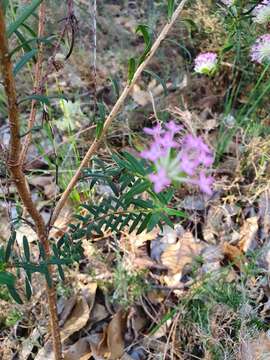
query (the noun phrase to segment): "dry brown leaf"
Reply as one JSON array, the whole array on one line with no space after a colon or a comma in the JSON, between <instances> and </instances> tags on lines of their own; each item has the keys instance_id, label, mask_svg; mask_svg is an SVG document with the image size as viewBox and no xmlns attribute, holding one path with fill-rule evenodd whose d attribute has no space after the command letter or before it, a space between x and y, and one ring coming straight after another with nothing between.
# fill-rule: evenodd
<instances>
[{"instance_id":1,"label":"dry brown leaf","mask_svg":"<svg viewBox=\"0 0 270 360\"><path fill-rule=\"evenodd\" d=\"M57 192L57 187L53 176L49 176L48 175L44 176L36 176L29 180L30 184L34 186L43 188L44 193L48 199L52 199L55 195Z\"/></svg>"},{"instance_id":2,"label":"dry brown leaf","mask_svg":"<svg viewBox=\"0 0 270 360\"><path fill-rule=\"evenodd\" d=\"M75 305L77 301L76 296L73 296L68 299L64 299L62 304L60 304L61 308L61 310L59 316L60 317L59 324L61 326L65 323ZM57 307L59 308L59 303L58 301Z\"/></svg>"},{"instance_id":3,"label":"dry brown leaf","mask_svg":"<svg viewBox=\"0 0 270 360\"><path fill-rule=\"evenodd\" d=\"M105 306L98 303L97 302L94 306L92 312L91 310L90 320L89 318L90 325L92 325L102 320L106 319L109 315L108 311L106 310Z\"/></svg>"},{"instance_id":4,"label":"dry brown leaf","mask_svg":"<svg viewBox=\"0 0 270 360\"><path fill-rule=\"evenodd\" d=\"M109 359L111 360L115 360L119 358L124 352L124 346L125 348L124 339L124 329L126 325L126 314L121 310L115 314L109 324L106 331L107 335L107 343L108 349L110 353Z\"/></svg>"},{"instance_id":5,"label":"dry brown leaf","mask_svg":"<svg viewBox=\"0 0 270 360\"><path fill-rule=\"evenodd\" d=\"M195 256L199 255L202 248L202 245L194 240L194 238L191 232L186 232L176 243L172 244L168 244L163 253L161 257L162 264L166 266L169 270L169 275L178 275L181 277L182 272L185 266L186 265L191 263Z\"/></svg>"},{"instance_id":6,"label":"dry brown leaf","mask_svg":"<svg viewBox=\"0 0 270 360\"><path fill-rule=\"evenodd\" d=\"M76 304L71 313L69 317L61 330L61 336L62 342L63 342L71 336L71 335L80 330L85 326L89 318L90 314L89 308L88 304L86 300L83 296L77 298L77 300Z\"/></svg>"},{"instance_id":7,"label":"dry brown leaf","mask_svg":"<svg viewBox=\"0 0 270 360\"><path fill-rule=\"evenodd\" d=\"M63 352L64 358L64 360L89 360L90 357L92 353L91 350L89 343L87 339L88 338L81 338L75 343L66 350Z\"/></svg>"},{"instance_id":8,"label":"dry brown leaf","mask_svg":"<svg viewBox=\"0 0 270 360\"><path fill-rule=\"evenodd\" d=\"M226 243L223 244L223 252L226 257L240 269L241 269L242 265L243 265L244 257L243 252L236 246L230 244L226 242Z\"/></svg>"},{"instance_id":9,"label":"dry brown leaf","mask_svg":"<svg viewBox=\"0 0 270 360\"><path fill-rule=\"evenodd\" d=\"M270 233L270 190L268 189L261 194L259 201L259 213L263 228L263 232L264 232L263 236L264 238L268 236Z\"/></svg>"},{"instance_id":10,"label":"dry brown leaf","mask_svg":"<svg viewBox=\"0 0 270 360\"><path fill-rule=\"evenodd\" d=\"M243 340L241 346L241 360L266 360L270 359L270 340L268 334L264 333L261 333L257 338L252 340L246 341Z\"/></svg>"},{"instance_id":11,"label":"dry brown leaf","mask_svg":"<svg viewBox=\"0 0 270 360\"><path fill-rule=\"evenodd\" d=\"M97 288L97 283L95 282L92 282L85 284L82 286L81 287L82 294L86 300L88 304L89 308L89 314L90 314L94 305L95 301L96 292Z\"/></svg>"},{"instance_id":12,"label":"dry brown leaf","mask_svg":"<svg viewBox=\"0 0 270 360\"><path fill-rule=\"evenodd\" d=\"M246 219L243 225L240 230L240 239L238 243L238 247L244 252L248 252L246 251L255 249L257 245L256 237L258 232L258 220L257 216L256 216Z\"/></svg>"},{"instance_id":13,"label":"dry brown leaf","mask_svg":"<svg viewBox=\"0 0 270 360\"><path fill-rule=\"evenodd\" d=\"M50 232L50 236L53 238L57 238L63 235L66 231L68 227L69 222L70 223L73 212L73 209L67 204L63 209L61 212L61 216L59 216L55 222L53 227Z\"/></svg>"},{"instance_id":14,"label":"dry brown leaf","mask_svg":"<svg viewBox=\"0 0 270 360\"><path fill-rule=\"evenodd\" d=\"M39 350L35 358L35 360L53 360L55 359L53 349L51 340L50 340L45 343L44 347Z\"/></svg>"},{"instance_id":15,"label":"dry brown leaf","mask_svg":"<svg viewBox=\"0 0 270 360\"><path fill-rule=\"evenodd\" d=\"M151 102L151 98L149 94L149 93L141 89L139 85L135 84L133 87L132 92L132 97L135 102L141 106L144 106Z\"/></svg>"},{"instance_id":16,"label":"dry brown leaf","mask_svg":"<svg viewBox=\"0 0 270 360\"><path fill-rule=\"evenodd\" d=\"M126 326L126 315L124 311L121 310L115 314L108 325L104 330L102 334L94 334L89 336L89 340L92 352L95 359L100 360L107 359L111 360L115 360L121 357L124 353L124 334Z\"/></svg>"}]
</instances>

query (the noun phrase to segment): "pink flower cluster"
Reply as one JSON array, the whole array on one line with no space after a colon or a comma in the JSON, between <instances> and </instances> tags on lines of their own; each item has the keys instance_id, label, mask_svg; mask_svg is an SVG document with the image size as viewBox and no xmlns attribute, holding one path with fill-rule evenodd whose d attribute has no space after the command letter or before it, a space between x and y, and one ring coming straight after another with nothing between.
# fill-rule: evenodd
<instances>
[{"instance_id":1,"label":"pink flower cluster","mask_svg":"<svg viewBox=\"0 0 270 360\"><path fill-rule=\"evenodd\" d=\"M253 17L253 20L255 23L264 24L268 23L270 20L270 0L265 0L260 3L260 4L256 6L252 13Z\"/></svg>"},{"instance_id":2,"label":"pink flower cluster","mask_svg":"<svg viewBox=\"0 0 270 360\"><path fill-rule=\"evenodd\" d=\"M153 140L150 145L150 148L140 153L142 158L149 160L154 164L156 171L148 176L154 185L154 191L158 193L165 189L173 182L181 183L182 182L189 183L193 185L198 185L202 192L212 195L212 188L213 178L206 175L213 163L214 159L213 154L209 147L205 144L202 138L190 134L183 136L181 140L176 140L176 136L183 128L171 121L165 125L165 129L159 124L152 128L144 128L145 133L152 136Z\"/></svg>"},{"instance_id":3,"label":"pink flower cluster","mask_svg":"<svg viewBox=\"0 0 270 360\"><path fill-rule=\"evenodd\" d=\"M250 55L252 60L261 64L270 62L270 34L266 34L259 37L254 44L251 49L251 53Z\"/></svg>"},{"instance_id":4,"label":"pink flower cluster","mask_svg":"<svg viewBox=\"0 0 270 360\"><path fill-rule=\"evenodd\" d=\"M227 6L232 6L234 2L234 0L221 0L222 3Z\"/></svg>"},{"instance_id":5,"label":"pink flower cluster","mask_svg":"<svg viewBox=\"0 0 270 360\"><path fill-rule=\"evenodd\" d=\"M217 59L217 54L212 52L206 52L198 55L195 59L195 66L194 68L195 72L202 74L210 75L214 73L217 67L218 60Z\"/></svg>"}]
</instances>

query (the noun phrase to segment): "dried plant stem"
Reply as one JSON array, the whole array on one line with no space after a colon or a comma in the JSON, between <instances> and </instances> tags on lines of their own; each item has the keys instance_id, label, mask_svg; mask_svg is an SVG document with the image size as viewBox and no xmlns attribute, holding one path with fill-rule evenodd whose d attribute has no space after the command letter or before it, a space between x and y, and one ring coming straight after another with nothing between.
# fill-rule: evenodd
<instances>
[{"instance_id":1,"label":"dried plant stem","mask_svg":"<svg viewBox=\"0 0 270 360\"><path fill-rule=\"evenodd\" d=\"M102 132L99 138L96 138L88 150L76 172L70 181L66 189L59 200L56 206L52 215L50 225L53 225L59 215L71 192L73 188L74 188L80 177L82 169L87 165L92 156L98 148L107 132L112 122L118 114L119 110L130 93L134 85L138 79L142 72L148 64L159 47L161 43L167 35L170 30L181 12L184 6L188 0L182 0L174 12L169 22L165 25L160 34L154 43L148 55L144 61L140 65L136 71L132 80L131 83L126 85L123 91L110 113L106 119Z\"/></svg>"},{"instance_id":2,"label":"dried plant stem","mask_svg":"<svg viewBox=\"0 0 270 360\"><path fill-rule=\"evenodd\" d=\"M23 164L25 160L27 153L29 147L32 139L32 129L34 125L36 117L37 109L37 101L32 99L31 105L31 109L29 118L28 123L28 132L25 138L20 156L20 163ZM43 55L44 47L42 42L38 42L38 48L37 61L35 66L34 85L34 94L38 94L38 95L42 93L41 83L42 77L42 69ZM39 39L44 36L46 19L46 3L47 2L43 1L40 6L39 10L39 14L38 35Z\"/></svg>"},{"instance_id":3,"label":"dried plant stem","mask_svg":"<svg viewBox=\"0 0 270 360\"><path fill-rule=\"evenodd\" d=\"M10 131L10 137L8 167L17 190L23 204L34 222L37 235L44 248L47 258L50 254L50 247L48 238L48 234L44 220L33 202L27 181L22 169L20 161L21 149L20 130L19 111L17 103L17 98L15 86L15 81L12 69L12 64L9 56L4 14L2 6L0 4L0 64L3 77L3 81L8 103L8 112ZM56 296L54 287L50 288L47 284L47 292L50 316L52 336L55 355L55 360L62 360L60 332L58 322L56 304ZM50 267L48 272L52 273L52 269Z\"/></svg>"}]
</instances>

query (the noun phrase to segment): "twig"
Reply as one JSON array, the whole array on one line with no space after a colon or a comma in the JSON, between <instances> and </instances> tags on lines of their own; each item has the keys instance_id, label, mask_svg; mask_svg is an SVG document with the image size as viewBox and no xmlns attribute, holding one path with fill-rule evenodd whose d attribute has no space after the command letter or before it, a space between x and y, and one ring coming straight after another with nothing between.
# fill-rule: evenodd
<instances>
[{"instance_id":1,"label":"twig","mask_svg":"<svg viewBox=\"0 0 270 360\"><path fill-rule=\"evenodd\" d=\"M47 258L50 254L50 248L47 231L44 220L33 202L27 181L22 169L20 161L21 148L20 129L19 112L15 87L15 81L13 73L12 65L9 54L8 47L4 14L2 3L0 3L0 64L3 77L3 82L8 104L8 114L10 130L9 159L8 157L7 166L11 174L17 190L23 204L34 222L37 235L44 248ZM62 360L61 342L57 314L55 288L47 286L47 292L53 343L55 356L55 360ZM51 267L49 267L49 272L52 273Z\"/></svg>"},{"instance_id":2,"label":"twig","mask_svg":"<svg viewBox=\"0 0 270 360\"><path fill-rule=\"evenodd\" d=\"M147 57L140 65L136 71L132 80L131 83L126 85L123 91L110 113L106 119L102 132L99 138L96 138L88 150L75 174L70 181L66 189L62 195L53 212L51 220L50 225L53 225L60 213L71 192L75 186L79 179L81 174L82 169L87 165L92 156L98 148L106 134L112 122L118 114L119 110L128 96L134 85L140 76L142 72L149 63L155 53L159 47L161 43L167 35L181 12L184 6L188 0L182 0L174 12L172 16L170 21L166 24L158 37L151 48Z\"/></svg>"},{"instance_id":3,"label":"twig","mask_svg":"<svg viewBox=\"0 0 270 360\"><path fill-rule=\"evenodd\" d=\"M94 109L93 113L95 118L97 107L97 4L96 0L93 0L93 5L91 8L91 0L89 4L89 9L90 15L92 11L92 38L93 58L93 67L94 87Z\"/></svg>"},{"instance_id":4,"label":"twig","mask_svg":"<svg viewBox=\"0 0 270 360\"><path fill-rule=\"evenodd\" d=\"M25 138L20 156L20 163L23 164L27 154L28 149L30 145L32 138L32 129L35 122L37 110L37 101L32 99L31 105L31 109L29 118L28 123L28 132ZM38 50L37 61L35 66L34 89L34 94L40 95L42 91L41 87L42 71L43 54L44 50L43 42L38 42ZM40 6L39 13L38 36L39 39L44 36L46 19L46 3L47 2L43 1Z\"/></svg>"}]
</instances>

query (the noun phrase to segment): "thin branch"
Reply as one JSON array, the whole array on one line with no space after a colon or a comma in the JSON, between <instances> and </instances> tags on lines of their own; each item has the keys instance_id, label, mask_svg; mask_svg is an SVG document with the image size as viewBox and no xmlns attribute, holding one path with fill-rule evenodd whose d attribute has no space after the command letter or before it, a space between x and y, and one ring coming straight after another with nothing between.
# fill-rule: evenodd
<instances>
[{"instance_id":1,"label":"thin branch","mask_svg":"<svg viewBox=\"0 0 270 360\"><path fill-rule=\"evenodd\" d=\"M24 206L30 215L35 224L35 228L39 241L43 244L46 255L48 258L50 255L50 248L47 231L44 220L35 205L32 199L28 183L24 174L19 160L21 152L20 125L16 91L12 65L9 54L8 47L4 14L2 6L0 2L0 63L4 87L7 98L8 106L8 114L10 130L10 134L9 155L7 165L19 195ZM61 360L62 358L60 333L57 315L56 302L56 296L54 287L47 286L48 302L49 306L51 326L54 350L55 356L55 360ZM51 266L48 271L52 273Z\"/></svg>"},{"instance_id":2,"label":"thin branch","mask_svg":"<svg viewBox=\"0 0 270 360\"><path fill-rule=\"evenodd\" d=\"M27 153L29 147L32 140L32 129L34 125L36 119L37 107L37 101L32 99L31 105L31 109L29 118L28 123L28 130L23 146L20 156L20 163L23 164L25 160ZM41 84L42 74L42 67L44 47L43 42L38 42L38 50L37 61L35 66L34 87L34 94L40 95L42 92ZM39 13L38 36L39 39L44 36L46 19L46 3L47 2L43 1L40 6Z\"/></svg>"},{"instance_id":3,"label":"thin branch","mask_svg":"<svg viewBox=\"0 0 270 360\"><path fill-rule=\"evenodd\" d=\"M121 108L133 87L136 82L145 68L149 63L155 53L159 47L161 43L167 35L180 14L184 6L188 0L182 0L174 12L171 18L170 22L167 23L154 43L147 57L141 64L136 71L132 80L131 83L126 85L122 93L105 121L103 129L100 137L95 139L92 144L88 150L75 174L70 181L66 189L62 195L53 212L51 220L50 225L53 225L60 213L69 196L79 179L83 169L88 163L92 156L98 148L106 134L112 122L118 114L120 108Z\"/></svg>"}]
</instances>

